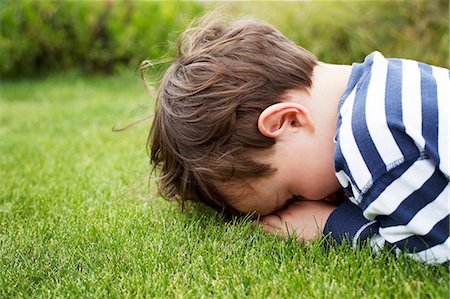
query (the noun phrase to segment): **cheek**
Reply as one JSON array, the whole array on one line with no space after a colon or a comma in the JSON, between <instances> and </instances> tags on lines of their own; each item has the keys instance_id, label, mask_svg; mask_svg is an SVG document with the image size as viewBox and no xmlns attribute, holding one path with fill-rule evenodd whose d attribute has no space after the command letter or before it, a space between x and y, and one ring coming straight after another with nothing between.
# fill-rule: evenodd
<instances>
[{"instance_id":1,"label":"cheek","mask_svg":"<svg viewBox=\"0 0 450 299\"><path fill-rule=\"evenodd\" d=\"M312 197L314 197L310 199L318 199L318 200L326 198L329 195L335 192L339 189L340 186L336 179L333 174L333 176L323 176L322 179L318 185L312 191Z\"/></svg>"},{"instance_id":2,"label":"cheek","mask_svg":"<svg viewBox=\"0 0 450 299\"><path fill-rule=\"evenodd\" d=\"M306 199L311 200L321 200L325 198L329 194L334 192L335 186L334 180L330 180L328 173L322 172L315 172L313 171L306 176L302 178L299 176L292 186L290 190L294 195L298 195ZM331 175L334 176L334 173Z\"/></svg>"},{"instance_id":3,"label":"cheek","mask_svg":"<svg viewBox=\"0 0 450 299\"><path fill-rule=\"evenodd\" d=\"M245 201L243 200L239 202L235 202L233 206L236 209L242 213L255 213L258 215L266 215L271 213L275 211L276 209L276 200L256 198L249 198L247 197Z\"/></svg>"}]
</instances>

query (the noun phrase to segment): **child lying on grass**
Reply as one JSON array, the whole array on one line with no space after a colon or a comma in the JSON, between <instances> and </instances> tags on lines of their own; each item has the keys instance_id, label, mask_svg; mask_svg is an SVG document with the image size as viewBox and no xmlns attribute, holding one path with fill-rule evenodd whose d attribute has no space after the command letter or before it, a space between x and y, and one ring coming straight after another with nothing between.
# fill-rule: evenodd
<instances>
[{"instance_id":1,"label":"child lying on grass","mask_svg":"<svg viewBox=\"0 0 450 299\"><path fill-rule=\"evenodd\" d=\"M409 60L387 59L379 52L373 52L361 63L355 63L351 66L322 63L311 53L293 43L271 26L260 21L244 20L230 23L218 20L204 22L185 31L178 40L176 56L161 82L149 142L152 164L159 169L159 191L165 198L200 201L223 213L260 215L264 230L296 235L299 241L308 241L327 234L338 242L351 241L354 245L366 239L376 251L384 246L394 247L397 252L404 251L413 258L431 263L442 263L449 260L450 251L449 224L449 115L450 83L449 70ZM337 196L344 202L338 207L331 199Z\"/></svg>"}]
</instances>

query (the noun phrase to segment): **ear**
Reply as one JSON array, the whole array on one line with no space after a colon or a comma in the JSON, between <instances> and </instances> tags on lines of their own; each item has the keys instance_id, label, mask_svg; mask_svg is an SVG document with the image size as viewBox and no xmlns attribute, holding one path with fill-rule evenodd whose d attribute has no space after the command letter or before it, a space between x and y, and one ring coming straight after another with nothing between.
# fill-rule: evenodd
<instances>
[{"instance_id":1,"label":"ear","mask_svg":"<svg viewBox=\"0 0 450 299\"><path fill-rule=\"evenodd\" d=\"M310 116L307 108L297 103L287 102L283 102L272 105L266 108L260 115L258 121L258 129L265 137L276 138L280 136L284 133L290 130L297 130L301 128L305 129L314 130L314 124Z\"/></svg>"}]
</instances>

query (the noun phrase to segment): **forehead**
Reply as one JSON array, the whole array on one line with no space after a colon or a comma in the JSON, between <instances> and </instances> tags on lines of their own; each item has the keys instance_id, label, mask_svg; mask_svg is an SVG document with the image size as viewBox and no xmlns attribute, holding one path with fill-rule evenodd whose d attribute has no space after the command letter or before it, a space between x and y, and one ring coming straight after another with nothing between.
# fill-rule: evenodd
<instances>
[{"instance_id":1,"label":"forehead","mask_svg":"<svg viewBox=\"0 0 450 299\"><path fill-rule=\"evenodd\" d=\"M231 206L242 213L251 213L255 212L260 215L273 212L279 201L277 191L279 191L284 184L283 173L279 167L276 157L274 157L274 149L273 147L262 152L255 153L253 158L257 161L268 165L272 168L270 172L265 175L252 177L242 178L234 177L220 182L216 185L219 192L223 194L227 204Z\"/></svg>"},{"instance_id":2,"label":"forehead","mask_svg":"<svg viewBox=\"0 0 450 299\"><path fill-rule=\"evenodd\" d=\"M224 194L230 206L243 213L252 213L254 212L259 215L267 214L274 211L273 204L278 202L278 197L276 180L271 180L272 176L256 178L235 180L223 183L219 189Z\"/></svg>"},{"instance_id":3,"label":"forehead","mask_svg":"<svg viewBox=\"0 0 450 299\"><path fill-rule=\"evenodd\" d=\"M243 199L248 198L255 193L255 189L252 185L259 179L253 179L253 184L247 179L233 179L228 181L223 181L217 184L218 189L224 196L229 204L233 205L242 201Z\"/></svg>"}]
</instances>

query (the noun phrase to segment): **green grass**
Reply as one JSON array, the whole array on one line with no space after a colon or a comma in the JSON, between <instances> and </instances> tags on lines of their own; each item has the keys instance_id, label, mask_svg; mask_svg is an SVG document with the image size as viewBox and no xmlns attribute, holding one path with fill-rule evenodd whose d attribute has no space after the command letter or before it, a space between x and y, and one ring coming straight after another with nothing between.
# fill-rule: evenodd
<instances>
[{"instance_id":1,"label":"green grass","mask_svg":"<svg viewBox=\"0 0 450 299\"><path fill-rule=\"evenodd\" d=\"M446 266L431 267L385 252L375 258L366 247L355 251L347 247L326 248L319 242L301 245L292 240L282 240L254 228L244 219L226 223L209 209L191 206L182 214L176 205L151 196L155 186L147 187L148 167L145 145L148 123L124 132L115 133L110 130L116 124L121 125L151 113L152 105L135 73L111 77L83 77L75 73L38 79L1 83L0 97L0 297L161 297L196 298L200 297L239 298L289 297L298 298L449 298L449 272Z\"/></svg>"}]
</instances>

